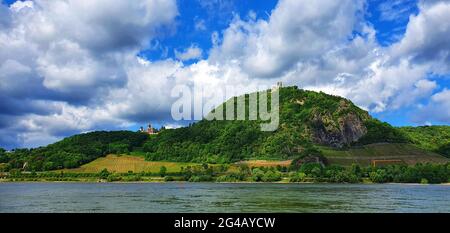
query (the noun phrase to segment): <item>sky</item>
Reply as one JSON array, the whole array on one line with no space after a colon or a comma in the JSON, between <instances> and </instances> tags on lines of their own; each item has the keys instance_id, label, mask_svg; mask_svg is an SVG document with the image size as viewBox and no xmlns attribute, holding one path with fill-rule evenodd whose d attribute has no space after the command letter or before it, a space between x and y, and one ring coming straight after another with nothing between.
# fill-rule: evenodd
<instances>
[{"instance_id":1,"label":"sky","mask_svg":"<svg viewBox=\"0 0 450 233\"><path fill-rule=\"evenodd\" d=\"M170 111L174 99L171 95L173 86L200 83L209 94L226 85L238 86L238 93L254 91L260 85L272 85L279 81L285 85L296 85L302 88L346 97L375 117L396 126L450 125L450 0L344 0L340 1L330 0L246 0L142 0L138 1L104 0L47 0L25 1L0 0L0 146L6 149L43 146L74 134L96 130L136 130L150 122L157 127L179 127L189 123L173 121Z\"/></svg>"}]
</instances>

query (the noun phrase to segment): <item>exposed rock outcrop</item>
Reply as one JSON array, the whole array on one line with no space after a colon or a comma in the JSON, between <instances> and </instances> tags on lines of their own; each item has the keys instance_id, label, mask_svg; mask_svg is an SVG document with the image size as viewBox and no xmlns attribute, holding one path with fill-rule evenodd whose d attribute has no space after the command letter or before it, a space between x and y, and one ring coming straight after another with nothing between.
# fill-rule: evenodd
<instances>
[{"instance_id":1,"label":"exposed rock outcrop","mask_svg":"<svg viewBox=\"0 0 450 233\"><path fill-rule=\"evenodd\" d=\"M367 133L367 129L364 124L364 120L365 120L371 117L367 114L357 114L354 112L348 111L350 105L345 101L341 101L340 106L337 112L332 114L328 112L326 113L314 113L310 130L312 135L312 140L316 143L340 148L344 146L347 146L355 142Z\"/></svg>"}]
</instances>

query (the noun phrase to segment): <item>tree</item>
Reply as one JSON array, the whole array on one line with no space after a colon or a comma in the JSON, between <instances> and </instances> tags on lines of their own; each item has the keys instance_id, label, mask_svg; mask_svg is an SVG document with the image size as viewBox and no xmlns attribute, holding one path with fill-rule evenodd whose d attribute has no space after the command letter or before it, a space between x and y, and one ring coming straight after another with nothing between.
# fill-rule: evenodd
<instances>
[{"instance_id":1,"label":"tree","mask_svg":"<svg viewBox=\"0 0 450 233\"><path fill-rule=\"evenodd\" d=\"M309 176L313 177L317 177L321 176L322 170L322 165L318 163L305 163L303 164L302 164L299 170L299 171L304 173L308 175Z\"/></svg>"},{"instance_id":2,"label":"tree","mask_svg":"<svg viewBox=\"0 0 450 233\"><path fill-rule=\"evenodd\" d=\"M301 172L297 172L293 174L289 181L292 182L304 182L306 179L306 174Z\"/></svg>"},{"instance_id":3,"label":"tree","mask_svg":"<svg viewBox=\"0 0 450 233\"><path fill-rule=\"evenodd\" d=\"M0 163L5 163L9 162L9 160L8 156L6 152L3 148L0 148Z\"/></svg>"},{"instance_id":4,"label":"tree","mask_svg":"<svg viewBox=\"0 0 450 233\"><path fill-rule=\"evenodd\" d=\"M106 168L104 169L99 173L99 177L102 179L106 179L109 178L107 177L111 174Z\"/></svg>"},{"instance_id":5,"label":"tree","mask_svg":"<svg viewBox=\"0 0 450 233\"><path fill-rule=\"evenodd\" d=\"M165 166L161 166L160 169L159 173L161 177L164 177L166 175L167 169Z\"/></svg>"},{"instance_id":6,"label":"tree","mask_svg":"<svg viewBox=\"0 0 450 233\"><path fill-rule=\"evenodd\" d=\"M264 171L259 168L254 168L252 171L252 180L256 182L262 181L262 179L264 175Z\"/></svg>"},{"instance_id":7,"label":"tree","mask_svg":"<svg viewBox=\"0 0 450 233\"><path fill-rule=\"evenodd\" d=\"M357 164L352 164L350 170L351 174L358 176L360 176L362 172L361 167Z\"/></svg>"},{"instance_id":8,"label":"tree","mask_svg":"<svg viewBox=\"0 0 450 233\"><path fill-rule=\"evenodd\" d=\"M385 183L390 181L389 175L385 169L377 169L376 171L372 172L371 172L369 176L372 182L379 183Z\"/></svg>"},{"instance_id":9,"label":"tree","mask_svg":"<svg viewBox=\"0 0 450 233\"><path fill-rule=\"evenodd\" d=\"M115 143L110 143L108 147L109 153L118 154L128 154L129 152L129 144L128 144L121 142L113 142Z\"/></svg>"},{"instance_id":10,"label":"tree","mask_svg":"<svg viewBox=\"0 0 450 233\"><path fill-rule=\"evenodd\" d=\"M278 171L272 171L270 170L268 171L263 175L262 180L264 182L271 182L280 181L281 179L281 173Z\"/></svg>"},{"instance_id":11,"label":"tree","mask_svg":"<svg viewBox=\"0 0 450 233\"><path fill-rule=\"evenodd\" d=\"M450 142L447 143L442 145L437 149L437 152L449 158L450 158Z\"/></svg>"}]
</instances>

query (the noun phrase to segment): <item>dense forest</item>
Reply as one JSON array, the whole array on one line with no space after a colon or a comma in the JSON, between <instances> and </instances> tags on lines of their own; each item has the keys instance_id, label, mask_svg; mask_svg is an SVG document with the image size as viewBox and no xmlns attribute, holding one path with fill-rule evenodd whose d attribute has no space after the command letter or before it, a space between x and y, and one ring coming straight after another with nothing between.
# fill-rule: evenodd
<instances>
[{"instance_id":1,"label":"dense forest","mask_svg":"<svg viewBox=\"0 0 450 233\"><path fill-rule=\"evenodd\" d=\"M280 89L280 128L274 132L264 132L260 130L260 121L214 121L203 120L193 124L189 127L165 131L156 136L151 137L143 146L149 160L186 161L216 163L233 162L241 160L254 158L261 159L289 159L307 156L303 151L313 151L314 145L321 144L336 147L347 147L358 144L367 144L381 142L408 142L406 135L390 125L371 118L369 114L344 98L300 89L296 87L288 87ZM366 133L357 140L346 140L347 134L353 137L351 130L356 132L360 129ZM245 95L247 111L249 95ZM221 107L226 110L225 102Z\"/></svg>"},{"instance_id":2,"label":"dense forest","mask_svg":"<svg viewBox=\"0 0 450 233\"><path fill-rule=\"evenodd\" d=\"M32 149L16 149L9 153L4 152L4 150L0 150L0 163L6 163L6 170L17 168L23 168L24 170L35 171L52 170L66 168L74 168L110 153L127 153L134 148L143 144L148 137L147 134L125 131L112 131L110 132L102 131L81 134L66 138L56 143L43 147Z\"/></svg>"},{"instance_id":3,"label":"dense forest","mask_svg":"<svg viewBox=\"0 0 450 233\"><path fill-rule=\"evenodd\" d=\"M125 154L132 151L137 150L144 154L147 160L156 160L210 163L229 163L247 159L296 159L302 161L323 159L316 145L323 145L333 148L339 149L374 143L412 143L424 149L450 157L450 126L422 127L407 127L397 128L373 118L365 111L357 107L350 101L341 97L299 89L295 87L280 88L280 121L279 128L273 132L260 131L261 120L252 121L246 120L202 120L187 127L163 130L158 135L150 135L143 133L126 131L94 132L71 136L51 145L33 149L16 149L9 153L0 148L0 170L21 169L29 171L42 171L66 168L74 168L110 153ZM249 110L248 102L249 96L255 93L245 95L247 115ZM213 111L217 111L221 107L226 110L226 103Z\"/></svg>"},{"instance_id":4,"label":"dense forest","mask_svg":"<svg viewBox=\"0 0 450 233\"><path fill-rule=\"evenodd\" d=\"M450 158L450 126L423 126L419 127L402 127L398 129L406 135L412 143L423 149L436 152L440 154Z\"/></svg>"}]
</instances>

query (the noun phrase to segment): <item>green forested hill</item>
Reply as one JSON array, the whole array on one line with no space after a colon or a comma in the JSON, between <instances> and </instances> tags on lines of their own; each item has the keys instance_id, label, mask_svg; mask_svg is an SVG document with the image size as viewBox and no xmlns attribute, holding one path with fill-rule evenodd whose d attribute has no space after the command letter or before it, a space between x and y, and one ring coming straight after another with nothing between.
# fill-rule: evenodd
<instances>
[{"instance_id":1,"label":"green forested hill","mask_svg":"<svg viewBox=\"0 0 450 233\"><path fill-rule=\"evenodd\" d=\"M450 158L450 126L421 126L419 127L402 127L398 128L401 132L408 136L411 142L421 148L428 150L433 151Z\"/></svg>"},{"instance_id":2,"label":"green forested hill","mask_svg":"<svg viewBox=\"0 0 450 233\"><path fill-rule=\"evenodd\" d=\"M0 148L0 170L19 168L30 171L38 171L77 167L110 153L124 154L137 148L144 153L147 160L157 160L190 162L227 163L250 159L264 159L283 160L290 159L313 160L327 156L336 160L355 160L358 151L351 148L366 148L363 152L372 153L372 147L364 146L375 143L411 143L421 148L449 157L449 138L450 126L422 127L407 127L397 128L373 118L365 111L359 108L345 98L299 89L295 87L280 88L280 119L279 128L273 132L265 132L260 129L261 120L254 121L230 120L202 120L183 128L163 130L157 135L126 131L95 132L76 135L47 146L33 149L17 149L12 152L6 152ZM411 153L400 153L405 147L416 154L421 152L413 148L399 145L392 148L381 146L377 155L396 153L403 156ZM249 100L249 95L245 95L245 100Z\"/></svg>"},{"instance_id":3,"label":"green forested hill","mask_svg":"<svg viewBox=\"0 0 450 233\"><path fill-rule=\"evenodd\" d=\"M267 159L287 159L296 158L307 153L315 153L314 145L319 144L338 148L381 142L408 142L407 138L398 130L388 124L374 119L365 111L359 108L348 100L341 97L299 89L295 87L280 88L280 127L274 132L264 132L260 130L259 121L214 121L203 120L184 128L163 131L158 136L152 136L143 146L149 160L187 161L202 162L232 162L250 158ZM247 94L245 99L249 99Z\"/></svg>"},{"instance_id":4,"label":"green forested hill","mask_svg":"<svg viewBox=\"0 0 450 233\"><path fill-rule=\"evenodd\" d=\"M51 170L65 168L74 168L110 153L127 153L133 148L142 144L148 138L147 134L125 131L112 131L110 132L102 131L88 133L71 136L53 144L43 147L32 149L17 149L9 153L0 150L0 163L7 163L7 169L18 168L24 168L25 170L34 171Z\"/></svg>"}]
</instances>

